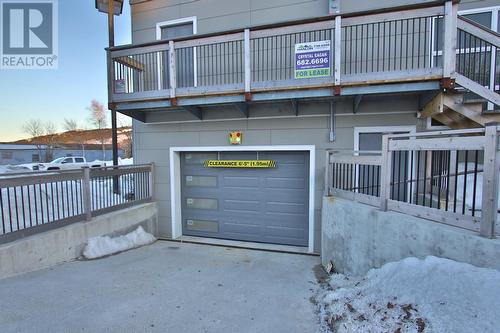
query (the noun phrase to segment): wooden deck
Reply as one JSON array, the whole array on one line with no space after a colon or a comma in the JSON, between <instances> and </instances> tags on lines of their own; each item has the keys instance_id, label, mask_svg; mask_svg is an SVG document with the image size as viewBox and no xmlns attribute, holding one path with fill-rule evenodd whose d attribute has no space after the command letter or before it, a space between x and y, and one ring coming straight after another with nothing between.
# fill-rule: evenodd
<instances>
[{"instance_id":1,"label":"wooden deck","mask_svg":"<svg viewBox=\"0 0 500 333\"><path fill-rule=\"evenodd\" d=\"M491 35L465 21L460 20L456 12L456 5L449 1L443 5L345 17L324 17L315 20L289 23L175 40L115 47L108 50L109 103L116 110L144 121L144 110L184 109L196 115L196 108L206 105L244 103L277 100L294 100L312 98L331 98L335 96L356 96L370 94L422 92L454 87L454 78L463 57L473 52L488 58L495 74L497 39L489 40ZM487 43L476 52L465 46L457 51L457 28L465 34L473 33ZM310 47L322 44L322 53L306 59L299 57L301 47ZM316 75L304 78L304 69L317 69ZM486 90L495 90L495 75ZM477 83L485 78L473 77Z\"/></svg>"}]
</instances>

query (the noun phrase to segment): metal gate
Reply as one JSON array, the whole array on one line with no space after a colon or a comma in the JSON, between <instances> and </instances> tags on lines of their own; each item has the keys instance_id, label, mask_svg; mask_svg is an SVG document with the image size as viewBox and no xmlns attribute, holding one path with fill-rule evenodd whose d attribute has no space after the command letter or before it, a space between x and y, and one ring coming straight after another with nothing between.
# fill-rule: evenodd
<instances>
[{"instance_id":1,"label":"metal gate","mask_svg":"<svg viewBox=\"0 0 500 333\"><path fill-rule=\"evenodd\" d=\"M308 246L309 188L309 152L272 152L197 152L183 153L181 157L182 197L182 228L185 235L302 246ZM272 160L276 162L275 168L209 168L204 165L205 160Z\"/></svg>"}]
</instances>

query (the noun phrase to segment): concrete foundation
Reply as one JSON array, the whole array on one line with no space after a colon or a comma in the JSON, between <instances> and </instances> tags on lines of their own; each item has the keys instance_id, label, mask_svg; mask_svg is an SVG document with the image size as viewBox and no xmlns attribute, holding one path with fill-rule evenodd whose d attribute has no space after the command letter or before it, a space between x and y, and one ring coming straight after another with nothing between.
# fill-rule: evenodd
<instances>
[{"instance_id":1,"label":"concrete foundation","mask_svg":"<svg viewBox=\"0 0 500 333\"><path fill-rule=\"evenodd\" d=\"M113 236L127 233L141 224L147 232L157 234L157 219L158 211L156 203L147 203L96 217L87 222L80 222L56 229L31 236L0 246L0 279L7 277L40 269L79 258L88 239L92 237L107 235Z\"/></svg>"},{"instance_id":2,"label":"concrete foundation","mask_svg":"<svg viewBox=\"0 0 500 333\"><path fill-rule=\"evenodd\" d=\"M343 199L331 197L324 197L322 213L322 264L326 266L331 260L337 272L364 275L368 270L379 267L388 262L400 260L407 257L414 257L423 258L430 255L446 258L467 263L480 267L486 267L500 270L500 239L485 239L473 232L415 217L395 212L384 212L375 207Z\"/></svg>"}]
</instances>

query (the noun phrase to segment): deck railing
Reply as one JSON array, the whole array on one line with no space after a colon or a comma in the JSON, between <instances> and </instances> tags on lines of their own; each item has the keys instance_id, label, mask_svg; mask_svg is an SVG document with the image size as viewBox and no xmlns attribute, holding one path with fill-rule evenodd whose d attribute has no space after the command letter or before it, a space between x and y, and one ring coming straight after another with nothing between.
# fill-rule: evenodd
<instances>
[{"instance_id":1,"label":"deck railing","mask_svg":"<svg viewBox=\"0 0 500 333\"><path fill-rule=\"evenodd\" d=\"M75 222L89 220L94 216L121 209L134 205L151 201L153 197L152 179L153 175L153 165L116 166L101 168L85 168L77 170L17 173L7 174L0 176L0 243L6 242L49 229L60 227Z\"/></svg>"},{"instance_id":2,"label":"deck railing","mask_svg":"<svg viewBox=\"0 0 500 333\"><path fill-rule=\"evenodd\" d=\"M451 5L429 7L343 18L339 16L308 23L299 23L269 28L257 28L212 36L196 37L138 45L116 47L109 50L111 98L113 102L154 99L242 93L361 84L368 82L398 82L434 80L451 76L441 61L436 61L438 51L443 53L445 38L438 38L438 30L446 34L452 34L444 28L453 25L457 15L445 15L453 9ZM323 62L323 77L298 77L295 71L303 65L297 57L295 48L299 43L325 42L327 54L323 59L314 59Z\"/></svg>"},{"instance_id":3,"label":"deck railing","mask_svg":"<svg viewBox=\"0 0 500 333\"><path fill-rule=\"evenodd\" d=\"M357 152L351 153L327 151L326 194L340 197L379 207L383 210L392 210L479 232L484 237L494 237L496 224L497 234L500 230L498 216L500 212L499 197L500 160L499 142L500 126L493 124L480 129L389 135L383 137L383 148L381 152Z\"/></svg>"},{"instance_id":4,"label":"deck railing","mask_svg":"<svg viewBox=\"0 0 500 333\"><path fill-rule=\"evenodd\" d=\"M261 27L205 36L195 36L174 40L115 47L108 50L110 101L115 103L135 101L160 100L170 100L173 107L177 104L176 98L233 95L245 95L245 101L253 93L282 91L286 90L334 88L336 94L344 87L359 85L434 81L458 77L456 82L490 101L490 109L497 105L500 82L500 35L457 15L457 2L446 1L441 5L433 5L411 9L343 17L339 16L322 18L313 21L268 27ZM298 58L296 48L303 43L321 42L325 44L325 57L311 60L322 63L323 74L312 77L297 75L300 69L311 65Z\"/></svg>"}]
</instances>

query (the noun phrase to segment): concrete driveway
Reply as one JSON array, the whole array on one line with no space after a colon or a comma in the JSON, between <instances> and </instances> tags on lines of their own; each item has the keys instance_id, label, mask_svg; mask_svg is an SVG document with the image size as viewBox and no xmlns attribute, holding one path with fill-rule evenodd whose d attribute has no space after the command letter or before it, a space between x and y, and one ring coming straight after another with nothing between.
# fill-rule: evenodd
<instances>
[{"instance_id":1,"label":"concrete driveway","mask_svg":"<svg viewBox=\"0 0 500 333\"><path fill-rule=\"evenodd\" d=\"M0 332L121 332L312 332L316 332L318 326L314 306L309 300L318 286L312 269L320 263L318 257L172 242L159 241L152 245L99 260L73 262L7 279L0 280Z\"/></svg>"}]
</instances>

